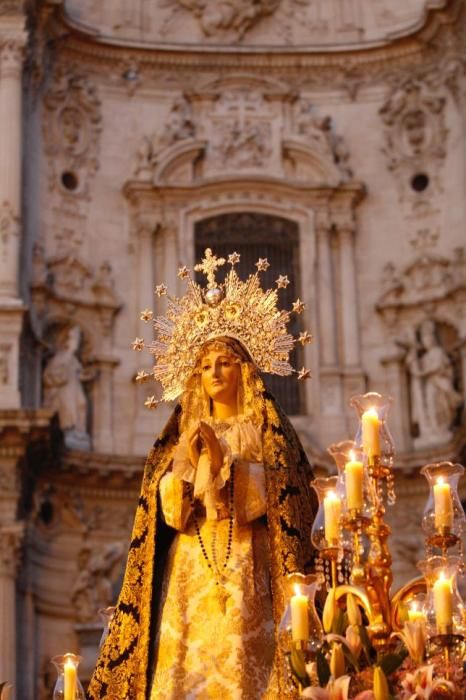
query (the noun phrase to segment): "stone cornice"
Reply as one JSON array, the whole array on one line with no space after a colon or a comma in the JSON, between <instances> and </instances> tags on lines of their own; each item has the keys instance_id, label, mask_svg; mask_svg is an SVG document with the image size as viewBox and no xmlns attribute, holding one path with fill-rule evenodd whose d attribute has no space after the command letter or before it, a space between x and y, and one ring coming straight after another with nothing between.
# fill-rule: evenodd
<instances>
[{"instance_id":1,"label":"stone cornice","mask_svg":"<svg viewBox=\"0 0 466 700\"><path fill-rule=\"evenodd\" d=\"M251 199L255 193L273 192L282 194L295 200L302 198L308 203L312 201L316 206L325 201L345 203L349 206L358 204L364 196L365 188L362 183L355 181L341 184L335 187L329 186L310 186L299 182L291 183L282 179L263 175L254 176L246 175L242 177L235 177L208 179L192 185L182 186L171 186L157 187L150 183L133 180L127 181L123 188L124 196L134 205L139 206L148 201L153 206L154 199L162 203L167 201L185 203L196 197L199 202L199 197L225 196L229 193L237 193L248 192Z\"/></svg>"},{"instance_id":2,"label":"stone cornice","mask_svg":"<svg viewBox=\"0 0 466 700\"><path fill-rule=\"evenodd\" d=\"M273 72L314 69L318 72L318 76L308 76L311 81L324 84L331 74L340 71L344 76L367 75L396 68L400 64L425 69L427 63L437 61L440 57L435 42L448 25L460 24L465 4L460 0L447 0L443 8L437 3L427 8L423 23L411 28L410 34L394 33L384 45L323 48L296 46L291 47L211 46L193 47L157 44L136 44L129 42L116 42L94 31L72 22L64 13L63 8L57 8L49 27L49 35L54 39L55 47L69 58L94 63L117 64L121 68L123 63L134 62L141 70L182 68L187 71L200 69L204 71L236 71L265 68Z\"/></svg>"}]
</instances>

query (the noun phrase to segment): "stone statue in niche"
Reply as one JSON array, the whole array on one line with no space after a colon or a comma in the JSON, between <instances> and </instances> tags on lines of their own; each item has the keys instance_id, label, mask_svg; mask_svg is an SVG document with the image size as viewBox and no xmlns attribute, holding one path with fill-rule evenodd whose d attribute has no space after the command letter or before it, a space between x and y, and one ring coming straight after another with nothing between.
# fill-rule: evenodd
<instances>
[{"instance_id":1,"label":"stone statue in niche","mask_svg":"<svg viewBox=\"0 0 466 700\"><path fill-rule=\"evenodd\" d=\"M407 351L405 358L405 362L410 378L411 396L412 422L417 426L418 434L414 441L415 447L424 447L446 443L451 439L452 435L451 429L458 409L462 403L462 398L454 385L454 369L452 361L438 339L436 324L430 320L426 320L405 344Z\"/></svg>"},{"instance_id":2,"label":"stone statue in niche","mask_svg":"<svg viewBox=\"0 0 466 700\"><path fill-rule=\"evenodd\" d=\"M98 610L113 605L113 584L117 567L123 556L123 545L117 542L106 545L103 549L97 552L93 551L89 545L84 545L81 549L78 556L78 567L79 573L71 592L71 599L76 611L76 615L79 623L96 622Z\"/></svg>"},{"instance_id":3,"label":"stone statue in niche","mask_svg":"<svg viewBox=\"0 0 466 700\"><path fill-rule=\"evenodd\" d=\"M43 374L44 407L57 411L61 428L65 436L65 444L72 449L90 450L90 436L87 429L87 401L82 382L89 381L94 378L94 374L85 370L77 356L81 337L81 331L77 325L64 330L59 339L58 350L46 365Z\"/></svg>"}]
</instances>

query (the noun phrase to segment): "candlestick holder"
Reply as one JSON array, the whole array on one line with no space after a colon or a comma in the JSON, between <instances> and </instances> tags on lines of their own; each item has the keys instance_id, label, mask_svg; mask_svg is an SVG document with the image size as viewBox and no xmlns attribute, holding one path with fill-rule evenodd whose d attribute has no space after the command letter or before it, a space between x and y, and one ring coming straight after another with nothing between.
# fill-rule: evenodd
<instances>
[{"instance_id":1,"label":"candlestick holder","mask_svg":"<svg viewBox=\"0 0 466 700\"><path fill-rule=\"evenodd\" d=\"M313 655L322 646L324 633L315 605L315 595L324 583L324 577L320 573L305 575L297 573L287 575L287 585L288 603L286 607L279 626L279 634L285 649L289 651L295 649L304 652L306 658ZM298 638L293 636L292 613L291 599L298 593L307 598L307 606L306 610L307 620L304 625L307 629L306 638Z\"/></svg>"},{"instance_id":2,"label":"candlestick holder","mask_svg":"<svg viewBox=\"0 0 466 700\"><path fill-rule=\"evenodd\" d=\"M350 401L350 406L354 407L358 415L359 423L354 441L356 449L361 450L368 468L371 491L371 501L373 505L383 502L383 485L385 481L387 500L390 505L394 504L396 500L394 485L394 478L392 470L394 458L394 442L389 430L387 420L389 411L393 401L392 397L382 395L376 392L370 392L365 394L352 397Z\"/></svg>"},{"instance_id":3,"label":"candlestick holder","mask_svg":"<svg viewBox=\"0 0 466 700\"><path fill-rule=\"evenodd\" d=\"M311 531L311 540L315 548L319 551L320 567L327 580L327 588L333 587L343 580L342 566L345 548L348 550L349 544L348 538L342 528L342 516L343 500L341 496L341 486L338 481L338 475L326 478L317 478L310 483L317 495L319 506Z\"/></svg>"},{"instance_id":4,"label":"candlestick holder","mask_svg":"<svg viewBox=\"0 0 466 700\"><path fill-rule=\"evenodd\" d=\"M463 562L459 556L435 556L418 562L418 567L423 574L426 582L427 590L423 611L426 621L426 630L428 638L432 643L444 645L441 639L444 636L464 638L466 631L464 615L464 605L457 587L457 577Z\"/></svg>"},{"instance_id":5,"label":"candlestick holder","mask_svg":"<svg viewBox=\"0 0 466 700\"><path fill-rule=\"evenodd\" d=\"M462 536L466 527L466 517L458 493L458 482L464 472L464 466L447 462L441 462L426 465L420 471L426 478L429 485L429 497L424 512L422 523L422 528L426 535L426 544L429 549L428 554L432 555L436 554L435 550L439 550L443 557L456 546L461 557L462 551Z\"/></svg>"},{"instance_id":6,"label":"candlestick holder","mask_svg":"<svg viewBox=\"0 0 466 700\"><path fill-rule=\"evenodd\" d=\"M51 660L55 667L57 672L57 678L53 692L53 700L86 700L84 691L78 677L78 667L83 658L70 652L60 656L54 656Z\"/></svg>"}]
</instances>

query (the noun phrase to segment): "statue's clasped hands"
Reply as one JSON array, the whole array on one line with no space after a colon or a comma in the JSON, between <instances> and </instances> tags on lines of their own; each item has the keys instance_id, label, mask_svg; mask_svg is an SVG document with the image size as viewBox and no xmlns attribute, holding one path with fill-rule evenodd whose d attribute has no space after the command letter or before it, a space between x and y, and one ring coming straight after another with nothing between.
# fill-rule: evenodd
<instances>
[{"instance_id":1,"label":"statue's clasped hands","mask_svg":"<svg viewBox=\"0 0 466 700\"><path fill-rule=\"evenodd\" d=\"M212 475L215 477L219 472L223 462L223 453L219 442L212 427L202 420L197 425L192 428L188 436L188 452L190 461L194 469L197 469L201 452L205 447L209 461Z\"/></svg>"}]
</instances>

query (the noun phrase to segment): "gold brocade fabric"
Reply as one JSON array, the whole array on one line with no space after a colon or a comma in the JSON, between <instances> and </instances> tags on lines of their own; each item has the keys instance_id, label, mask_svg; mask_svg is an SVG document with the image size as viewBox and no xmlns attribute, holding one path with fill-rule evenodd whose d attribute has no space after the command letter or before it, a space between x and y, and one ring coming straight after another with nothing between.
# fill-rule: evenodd
<instances>
[{"instance_id":1,"label":"gold brocade fabric","mask_svg":"<svg viewBox=\"0 0 466 700\"><path fill-rule=\"evenodd\" d=\"M162 615L155 672L150 700L175 700L179 698L207 700L260 700L269 684L274 654L274 630L269 579L267 531L265 525L258 522L248 526L234 526L232 554L221 578L222 584L217 584L203 557L194 528L179 534L173 543L167 565L162 595ZM213 538L220 569L227 549L228 519L205 521L201 528L201 535L211 558Z\"/></svg>"},{"instance_id":2,"label":"gold brocade fabric","mask_svg":"<svg viewBox=\"0 0 466 700\"><path fill-rule=\"evenodd\" d=\"M166 525L160 515L158 494L160 478L170 469L174 449L178 441L182 408L178 407L149 455L146 464L122 588L109 634L103 645L88 691L88 700L150 700L151 686L154 670L158 618L160 614L160 600L164 581L171 585L171 580L164 576L165 566L172 566L178 547L170 549L171 561L166 561L166 554L172 542L175 531ZM270 557L270 567L266 577L270 578L275 639L288 595L285 576L289 573L310 571L313 566L313 553L310 540L311 527L316 510L315 499L308 484L313 474L294 430L259 379L259 391L255 401L263 417L262 444L267 506L267 546ZM276 643L273 665L274 686L267 695L267 700L283 700L297 697L289 685L279 647ZM264 530L260 527L246 527L244 531L259 539L248 550L252 552L251 561L255 561L254 553L260 549ZM169 651L163 649L160 656L161 669L168 668ZM217 602L217 596L209 595L208 612L212 614ZM236 541L242 541L240 527L236 525ZM256 683L254 672L246 665L247 672L252 674L251 683ZM226 696L249 699L246 695ZM257 576L258 585L261 590L261 576ZM197 573L203 562L197 561ZM216 645L217 633L211 641ZM197 698L212 697L198 694ZM223 690L216 697L223 698ZM238 668L238 675L244 671Z\"/></svg>"}]
</instances>

